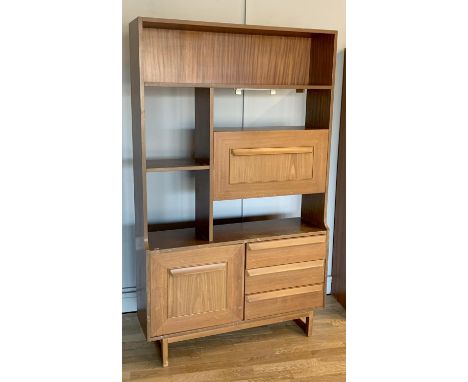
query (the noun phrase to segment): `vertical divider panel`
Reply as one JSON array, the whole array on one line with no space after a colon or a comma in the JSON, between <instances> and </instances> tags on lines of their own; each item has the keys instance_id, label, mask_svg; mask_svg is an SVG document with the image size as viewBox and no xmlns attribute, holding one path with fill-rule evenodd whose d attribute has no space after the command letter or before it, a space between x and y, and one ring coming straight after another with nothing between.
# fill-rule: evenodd
<instances>
[{"instance_id":1,"label":"vertical divider panel","mask_svg":"<svg viewBox=\"0 0 468 382\"><path fill-rule=\"evenodd\" d=\"M328 230L328 226L326 217L327 211L327 203L330 157L330 152L332 133L332 123L334 92L336 59L337 41L337 34L319 35L312 38L311 47L310 76L310 83L327 84L331 85L331 89L308 89L306 103L305 129L329 129L329 134L326 182L326 189L325 193L302 195L301 215L301 219L308 224L324 228ZM321 51L321 55L317 54Z\"/></svg>"},{"instance_id":2,"label":"vertical divider panel","mask_svg":"<svg viewBox=\"0 0 468 382\"><path fill-rule=\"evenodd\" d=\"M327 228L325 221L325 193L318 193L316 194L306 194L302 195L301 216L302 220L309 225L316 227L323 228Z\"/></svg>"},{"instance_id":3,"label":"vertical divider panel","mask_svg":"<svg viewBox=\"0 0 468 382\"><path fill-rule=\"evenodd\" d=\"M305 129L329 129L331 120L331 108L330 108L332 96L332 90L326 89L313 89L315 90L308 89L306 97L306 106Z\"/></svg>"},{"instance_id":4,"label":"vertical divider panel","mask_svg":"<svg viewBox=\"0 0 468 382\"><path fill-rule=\"evenodd\" d=\"M308 89L306 96L305 130L328 129L331 125L331 111L330 107L331 99L331 90L326 89L314 90ZM326 193L317 193L315 194L306 194L302 195L301 215L302 220L310 225L318 227L326 228L325 217L325 213ZM328 167L327 169L327 183L328 181ZM330 148L328 145L328 152Z\"/></svg>"},{"instance_id":5,"label":"vertical divider panel","mask_svg":"<svg viewBox=\"0 0 468 382\"><path fill-rule=\"evenodd\" d=\"M325 193L304 195L302 197L301 214L301 219L309 224L325 228L329 239L329 227L327 221L327 207L331 142L332 136L332 123L335 77L337 42L337 34L313 37L311 43L311 56L309 76L310 83L331 85L331 90L307 90L305 129L328 129L329 133L328 151L326 179L326 186ZM325 302L328 268L328 263L329 241L327 239L327 255L325 259L324 272L323 307ZM321 52L320 56L317 51Z\"/></svg>"},{"instance_id":6,"label":"vertical divider panel","mask_svg":"<svg viewBox=\"0 0 468 382\"><path fill-rule=\"evenodd\" d=\"M337 33L333 33L331 34L312 34L310 37L310 53L309 76L309 84L314 85L333 85L334 81L335 58L336 52L336 45Z\"/></svg>"},{"instance_id":7,"label":"vertical divider panel","mask_svg":"<svg viewBox=\"0 0 468 382\"><path fill-rule=\"evenodd\" d=\"M201 239L213 241L213 182L212 178L213 168L213 126L214 88L195 88L195 124L194 147L194 156L197 161L202 161L210 165L209 170L195 171L195 223L196 236Z\"/></svg>"},{"instance_id":8,"label":"vertical divider panel","mask_svg":"<svg viewBox=\"0 0 468 382\"><path fill-rule=\"evenodd\" d=\"M134 170L134 189L136 236L143 236L144 246L148 250L147 204L146 175L146 155L145 132L144 107L144 84L142 80L141 71L140 37L141 31L141 20L137 19L130 23L130 54L131 76L131 95L132 117L133 168Z\"/></svg>"}]
</instances>

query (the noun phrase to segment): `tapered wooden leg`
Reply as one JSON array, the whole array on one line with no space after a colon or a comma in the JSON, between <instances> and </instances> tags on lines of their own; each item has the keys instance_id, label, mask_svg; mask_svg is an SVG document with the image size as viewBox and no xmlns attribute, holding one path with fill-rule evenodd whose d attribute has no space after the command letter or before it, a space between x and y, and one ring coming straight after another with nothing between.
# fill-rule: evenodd
<instances>
[{"instance_id":1,"label":"tapered wooden leg","mask_svg":"<svg viewBox=\"0 0 468 382\"><path fill-rule=\"evenodd\" d=\"M161 341L160 339L161 350L162 367L167 367L168 365L168 339L163 339Z\"/></svg>"},{"instance_id":2,"label":"tapered wooden leg","mask_svg":"<svg viewBox=\"0 0 468 382\"><path fill-rule=\"evenodd\" d=\"M310 315L305 318L305 322L303 319L298 319L294 320L298 326L302 328L307 336L310 337L312 334L312 325L313 321L314 313L312 310L309 314Z\"/></svg>"}]
</instances>

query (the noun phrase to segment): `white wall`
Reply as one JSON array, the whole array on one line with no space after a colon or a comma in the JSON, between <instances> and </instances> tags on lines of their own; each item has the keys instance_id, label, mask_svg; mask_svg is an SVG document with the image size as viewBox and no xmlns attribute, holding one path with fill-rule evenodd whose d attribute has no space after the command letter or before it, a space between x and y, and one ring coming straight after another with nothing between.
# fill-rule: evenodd
<instances>
[{"instance_id":1,"label":"white wall","mask_svg":"<svg viewBox=\"0 0 468 382\"><path fill-rule=\"evenodd\" d=\"M123 0L123 7L123 195L123 311L136 310L135 295L135 265L133 247L133 226L134 222L130 95L128 23L138 16L239 23L314 28L335 29L339 31L336 81L330 171L328 222L330 227L332 244L336 169L342 77L343 53L345 42L345 0L209 0ZM145 107L147 122L147 155L162 157L187 156L191 149L191 137L194 121L193 89L166 89L153 88L146 91ZM234 95L231 89L215 89L215 124L216 128L244 126L245 130L251 127L304 125L305 95L294 91L281 90L274 96L260 92L245 92L244 97ZM148 176L148 217L151 222L185 221L194 219L194 182L192 173L176 173L152 174ZM300 212L300 196L281 197L215 202L214 217L234 217L273 213L285 216L298 216ZM332 268L329 261L329 275Z\"/></svg>"}]
</instances>

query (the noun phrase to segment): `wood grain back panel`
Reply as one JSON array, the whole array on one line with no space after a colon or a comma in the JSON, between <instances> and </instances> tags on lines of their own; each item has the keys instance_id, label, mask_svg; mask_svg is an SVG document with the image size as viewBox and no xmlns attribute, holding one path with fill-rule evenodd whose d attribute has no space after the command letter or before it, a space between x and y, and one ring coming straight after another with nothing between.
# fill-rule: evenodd
<instances>
[{"instance_id":1,"label":"wood grain back panel","mask_svg":"<svg viewBox=\"0 0 468 382\"><path fill-rule=\"evenodd\" d=\"M197 83L254 84L303 85L309 84L310 38L209 32L147 28L143 28L142 35L142 55L143 77L145 82L182 83L192 84Z\"/></svg>"}]
</instances>

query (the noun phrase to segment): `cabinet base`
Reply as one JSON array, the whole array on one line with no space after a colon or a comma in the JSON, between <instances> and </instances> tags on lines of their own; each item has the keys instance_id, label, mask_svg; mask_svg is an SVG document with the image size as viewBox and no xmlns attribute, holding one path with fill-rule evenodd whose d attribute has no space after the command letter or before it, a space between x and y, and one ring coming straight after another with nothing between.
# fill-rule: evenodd
<instances>
[{"instance_id":1,"label":"cabinet base","mask_svg":"<svg viewBox=\"0 0 468 382\"><path fill-rule=\"evenodd\" d=\"M214 327L200 329L150 338L149 341L160 341L162 366L166 368L169 364L168 360L169 354L169 344L176 342L198 338L240 330L250 328L271 324L292 320L302 329L309 338L312 333L312 324L314 315L314 311L300 311L281 315L243 321L233 323Z\"/></svg>"}]
</instances>

